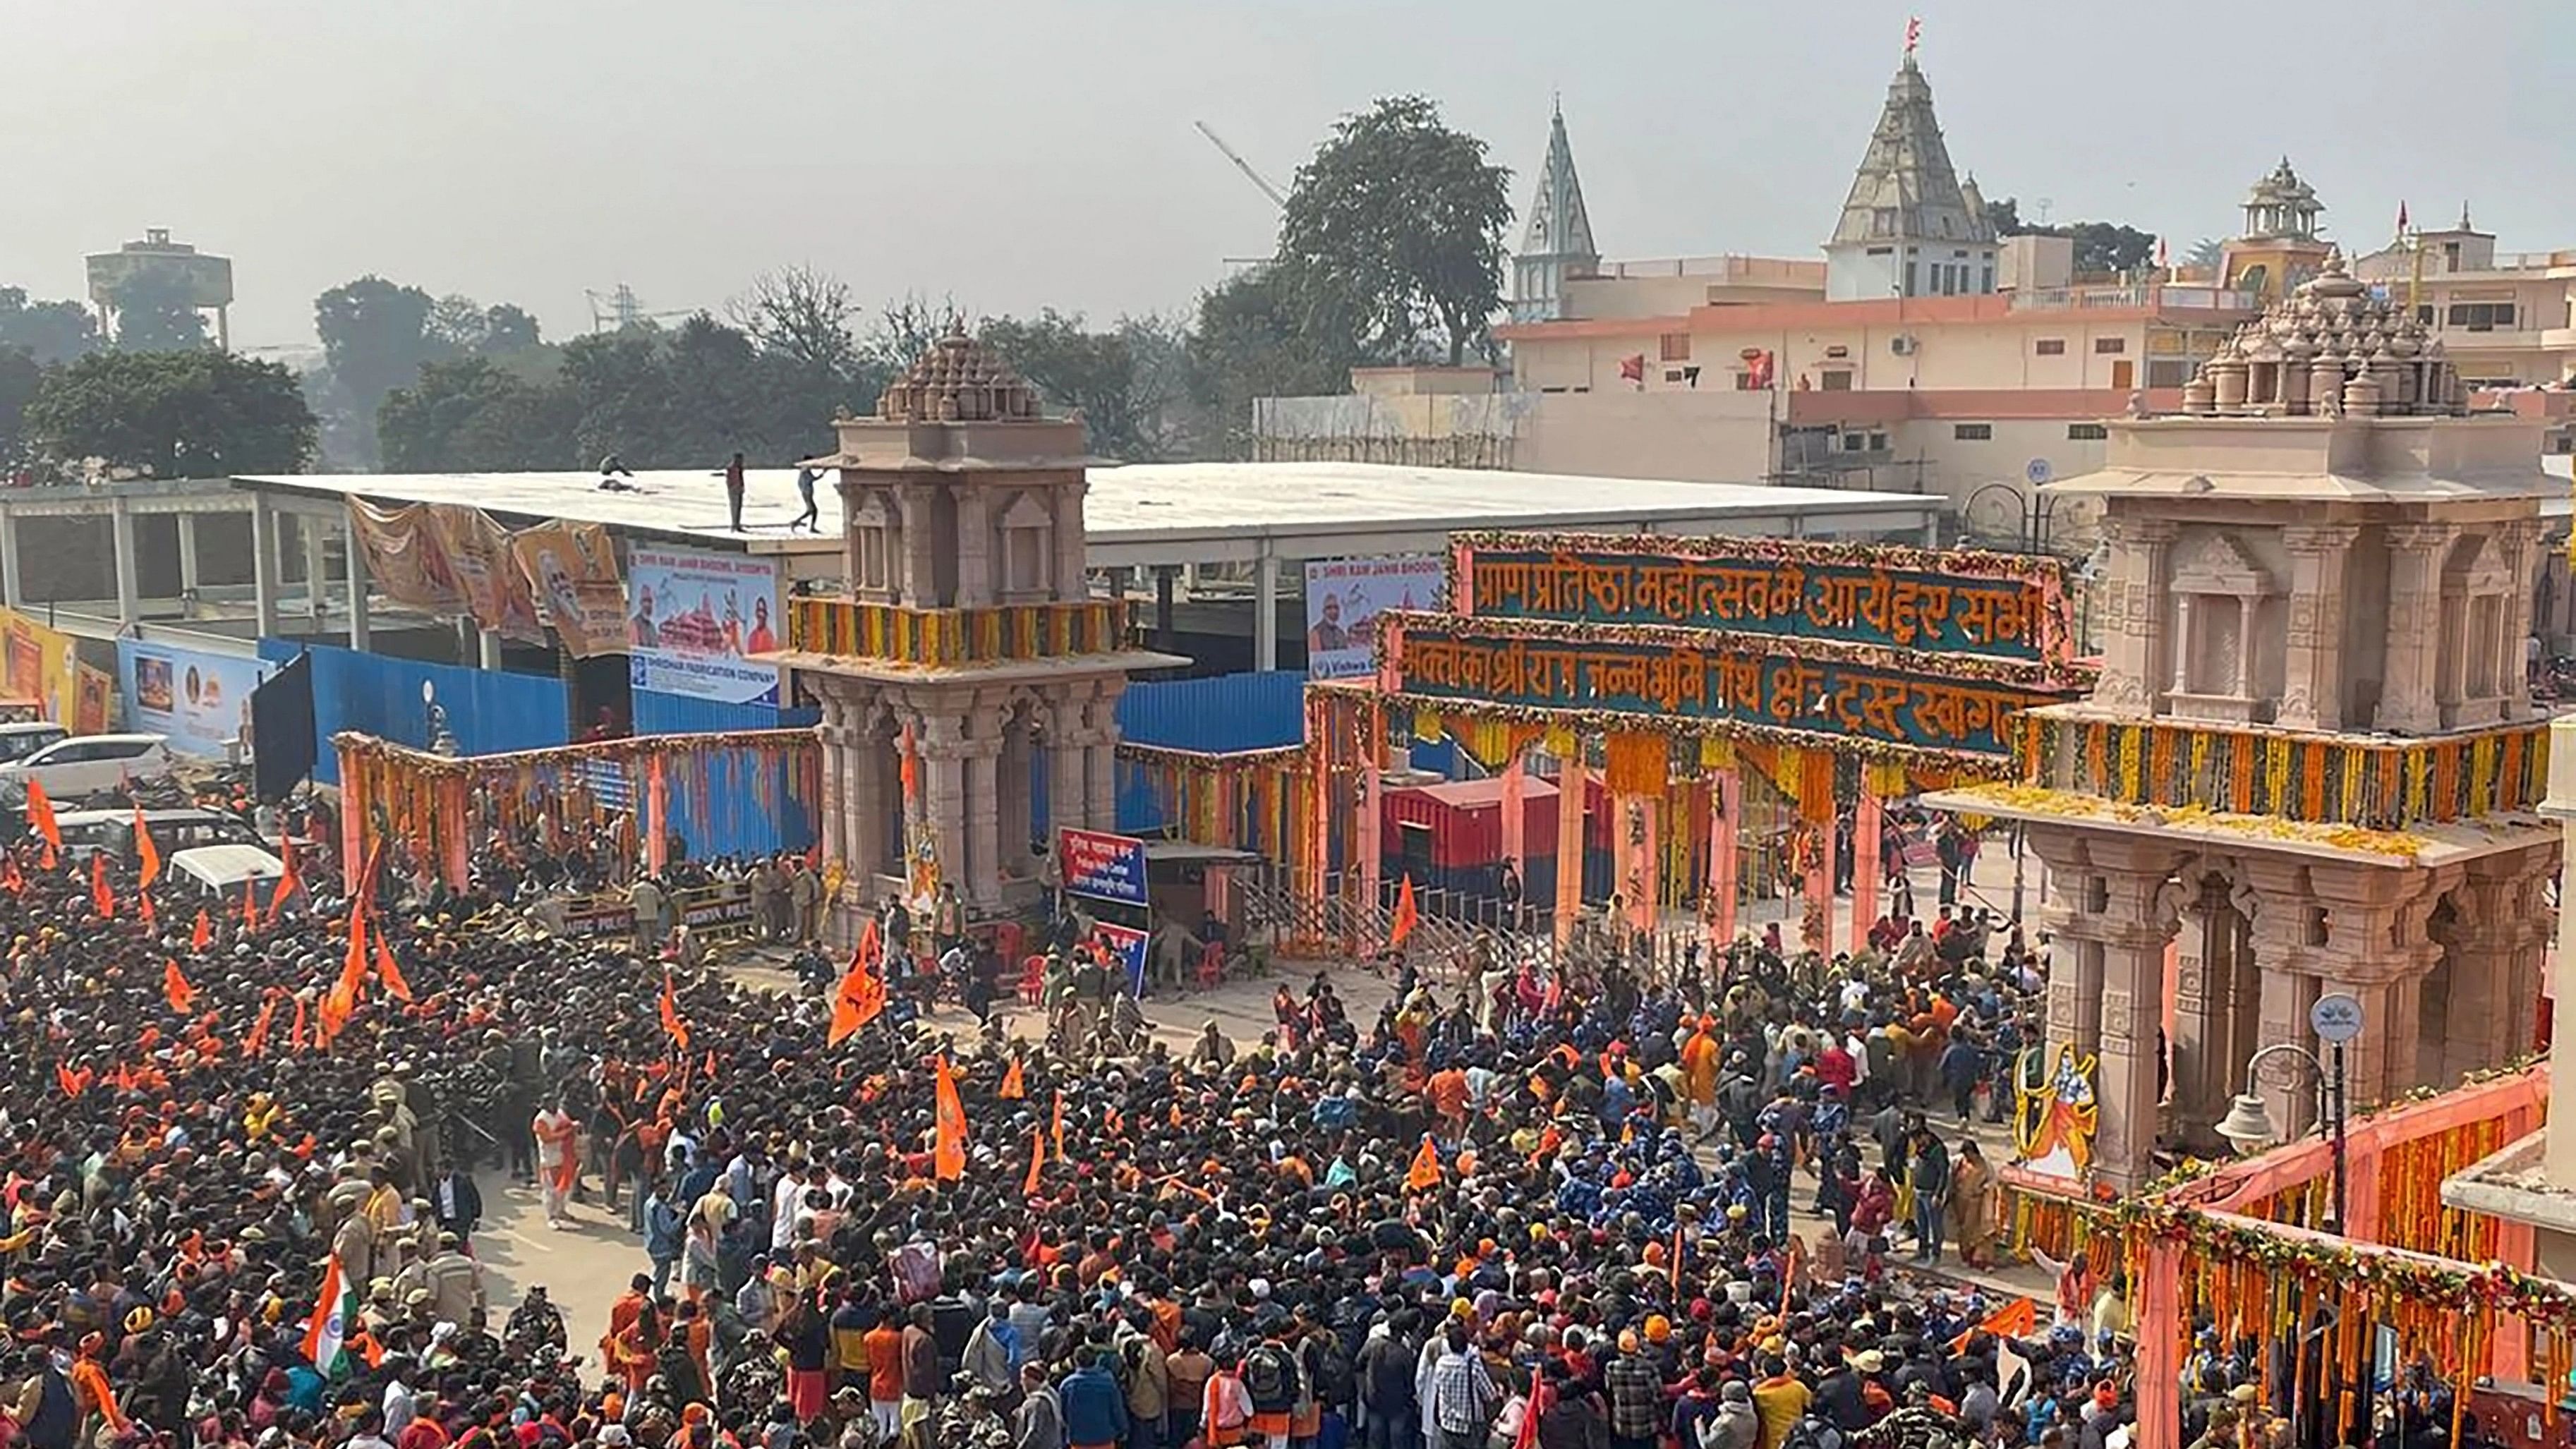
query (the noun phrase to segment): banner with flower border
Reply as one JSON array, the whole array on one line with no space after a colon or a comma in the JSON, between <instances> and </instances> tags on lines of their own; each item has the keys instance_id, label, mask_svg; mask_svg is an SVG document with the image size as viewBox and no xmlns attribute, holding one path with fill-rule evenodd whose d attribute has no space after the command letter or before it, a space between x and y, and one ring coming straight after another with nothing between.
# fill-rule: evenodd
<instances>
[{"instance_id":1,"label":"banner with flower border","mask_svg":"<svg viewBox=\"0 0 2576 1449\"><path fill-rule=\"evenodd\" d=\"M1476 617L1545 620L1565 623L1678 627L1982 657L2051 666L2063 683L2074 652L2061 562L2053 558L1802 540L1534 534L1470 534L1455 541L1450 562L1452 607Z\"/></svg>"}]
</instances>

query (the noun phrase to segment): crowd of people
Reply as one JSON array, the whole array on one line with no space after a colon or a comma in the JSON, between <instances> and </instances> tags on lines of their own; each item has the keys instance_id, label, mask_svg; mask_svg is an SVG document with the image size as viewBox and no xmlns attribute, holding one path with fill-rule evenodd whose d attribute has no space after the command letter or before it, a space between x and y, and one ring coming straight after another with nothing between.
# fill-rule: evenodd
<instances>
[{"instance_id":1,"label":"crowd of people","mask_svg":"<svg viewBox=\"0 0 2576 1449\"><path fill-rule=\"evenodd\" d=\"M2131 1429L2126 1284L2075 1263L2037 1317L1893 1264L1995 1253L1992 1167L1956 1126L1993 1095L2043 969L2018 936L1961 914L1848 962L1747 939L1674 965L1601 959L1552 975L1498 940L1462 979L1401 979L1382 1011L1353 1015L1328 974L1278 985L1276 1030L1238 1043L1211 1021L1193 1046L1104 1036L1089 1016L1055 1048L1009 1035L1003 1010L950 1034L934 1011L885 1009L832 1045L846 981L798 997L646 961L625 938L590 945L492 929L492 901L415 889L398 843L348 892L317 820L292 891L200 909L177 884L47 865L33 836L7 867L6 1287L0 1442L49 1449L153 1443L274 1449L791 1449L799 1444L1260 1449L1810 1449L1949 1442L2117 1449ZM475 1173L541 1185L550 1217L578 1194L625 1217L640 1269L593 1346L539 1292L504 1302L473 1257L484 1208ZM2271 1443L2240 1349L2195 1365L2208 1394L2190 1428L2220 1445ZM1798 1234L1793 1207L1831 1221Z\"/></svg>"}]
</instances>

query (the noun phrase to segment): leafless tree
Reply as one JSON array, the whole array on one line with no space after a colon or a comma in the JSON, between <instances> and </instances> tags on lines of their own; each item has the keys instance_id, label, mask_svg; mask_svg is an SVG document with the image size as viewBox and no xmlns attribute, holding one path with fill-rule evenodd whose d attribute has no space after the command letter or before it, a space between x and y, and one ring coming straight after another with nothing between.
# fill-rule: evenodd
<instances>
[{"instance_id":1,"label":"leafless tree","mask_svg":"<svg viewBox=\"0 0 2576 1449\"><path fill-rule=\"evenodd\" d=\"M861 355L861 346L850 325L858 310L847 283L832 274L801 264L768 271L755 278L746 292L727 301L726 310L731 320L759 349L840 376L850 373Z\"/></svg>"}]
</instances>

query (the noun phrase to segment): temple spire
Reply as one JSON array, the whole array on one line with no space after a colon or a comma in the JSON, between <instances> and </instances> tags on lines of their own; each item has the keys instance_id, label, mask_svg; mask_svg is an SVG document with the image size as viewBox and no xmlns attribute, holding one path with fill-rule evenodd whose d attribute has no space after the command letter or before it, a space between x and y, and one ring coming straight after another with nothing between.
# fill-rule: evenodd
<instances>
[{"instance_id":1,"label":"temple spire","mask_svg":"<svg viewBox=\"0 0 2576 1449\"><path fill-rule=\"evenodd\" d=\"M1599 252L1589 224L1560 102L1553 102L1548 148L1526 219L1523 241L1515 257L1513 311L1515 321L1551 320L1563 316L1564 282L1568 276L1590 272L1599 263Z\"/></svg>"},{"instance_id":2,"label":"temple spire","mask_svg":"<svg viewBox=\"0 0 2576 1449\"><path fill-rule=\"evenodd\" d=\"M1912 45L1920 29L1909 24L1908 49L1889 84L1882 112L1860 163L1844 207L1828 243L1828 296L1838 299L1873 296L1991 292L1994 231L1954 170L1936 115L1929 80L1917 64ZM1932 275L1905 265L1909 258L1924 268L1938 268Z\"/></svg>"}]
</instances>

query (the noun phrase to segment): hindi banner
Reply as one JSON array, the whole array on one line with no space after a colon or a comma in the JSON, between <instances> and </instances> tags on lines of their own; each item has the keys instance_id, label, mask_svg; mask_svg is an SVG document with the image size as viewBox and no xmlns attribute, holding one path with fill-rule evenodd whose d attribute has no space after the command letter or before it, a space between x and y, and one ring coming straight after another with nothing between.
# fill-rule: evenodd
<instances>
[{"instance_id":1,"label":"hindi banner","mask_svg":"<svg viewBox=\"0 0 2576 1449\"><path fill-rule=\"evenodd\" d=\"M514 562L544 621L552 626L566 651L578 659L627 651L624 583L618 565L613 539L603 524L571 524L558 520L521 530L509 540Z\"/></svg>"},{"instance_id":2,"label":"hindi banner","mask_svg":"<svg viewBox=\"0 0 2576 1449\"><path fill-rule=\"evenodd\" d=\"M2073 656L2061 564L2053 558L1782 540L1605 538L1470 540L1456 554L1474 616L1594 624L1683 627L2062 665Z\"/></svg>"},{"instance_id":3,"label":"hindi banner","mask_svg":"<svg viewBox=\"0 0 2576 1449\"><path fill-rule=\"evenodd\" d=\"M1516 630L1511 625L1470 619L1415 616L1402 623L1395 688L1399 693L1541 710L1604 713L1750 726L1817 736L1819 743L1855 742L2006 759L2010 753L2008 721L2022 709L2067 700L2070 692L1952 675L1824 656L1767 650L1739 639L1702 648L1663 642Z\"/></svg>"},{"instance_id":4,"label":"hindi banner","mask_svg":"<svg viewBox=\"0 0 2576 1449\"><path fill-rule=\"evenodd\" d=\"M1065 892L1075 896L1139 906L1148 904L1146 846L1141 838L1065 826L1059 832L1058 843L1060 875Z\"/></svg>"}]
</instances>

